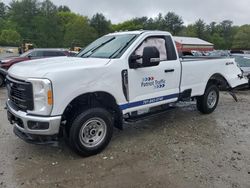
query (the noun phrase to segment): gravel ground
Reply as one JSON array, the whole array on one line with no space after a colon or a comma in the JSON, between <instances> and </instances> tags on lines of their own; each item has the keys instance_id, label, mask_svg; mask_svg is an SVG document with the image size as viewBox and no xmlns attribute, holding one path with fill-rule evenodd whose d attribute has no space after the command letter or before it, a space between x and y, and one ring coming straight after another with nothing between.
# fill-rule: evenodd
<instances>
[{"instance_id":1,"label":"gravel ground","mask_svg":"<svg viewBox=\"0 0 250 188\"><path fill-rule=\"evenodd\" d=\"M82 158L71 152L65 144L61 143L59 147L38 146L28 144L17 138L12 132L12 126L7 122L4 106L6 98L6 90L0 88L0 188L6 188L32 188L36 187L43 188L58 187L62 188L71 187L125 187L153 187L188 188L204 187L233 188L250 188L250 91L243 91L238 93L239 100L237 104L227 93L222 93L220 102L216 112L210 115L201 115L196 109L194 103L188 104L181 104L172 110L152 118L135 123L126 124L123 131L116 130L109 146L101 154L87 158Z\"/></svg>"}]
</instances>

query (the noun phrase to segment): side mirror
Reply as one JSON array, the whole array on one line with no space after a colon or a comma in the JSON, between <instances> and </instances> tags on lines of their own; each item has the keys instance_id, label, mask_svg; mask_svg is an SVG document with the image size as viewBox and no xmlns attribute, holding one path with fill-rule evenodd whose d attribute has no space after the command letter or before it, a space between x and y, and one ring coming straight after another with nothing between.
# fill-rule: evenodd
<instances>
[{"instance_id":1,"label":"side mirror","mask_svg":"<svg viewBox=\"0 0 250 188\"><path fill-rule=\"evenodd\" d=\"M145 47L143 50L143 55L142 59L143 57L142 63L143 61L142 66L145 67L155 66L159 65L160 61L160 53L158 49L154 46L148 46L150 47Z\"/></svg>"},{"instance_id":2,"label":"side mirror","mask_svg":"<svg viewBox=\"0 0 250 188\"><path fill-rule=\"evenodd\" d=\"M134 69L138 68L142 66L142 64L137 62L137 60L141 59L143 57L139 55L131 55L129 59L129 67L133 69Z\"/></svg>"}]
</instances>

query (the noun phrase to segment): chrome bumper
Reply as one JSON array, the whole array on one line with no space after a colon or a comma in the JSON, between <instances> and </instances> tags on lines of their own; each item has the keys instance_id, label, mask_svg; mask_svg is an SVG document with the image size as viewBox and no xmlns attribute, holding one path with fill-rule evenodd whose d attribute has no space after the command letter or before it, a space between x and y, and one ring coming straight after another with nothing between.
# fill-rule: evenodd
<instances>
[{"instance_id":1,"label":"chrome bumper","mask_svg":"<svg viewBox=\"0 0 250 188\"><path fill-rule=\"evenodd\" d=\"M59 133L59 130L61 122L61 116L49 117L44 117L29 115L25 112L19 110L15 110L11 105L9 99L6 104L7 110L8 118L11 124L15 124L13 125L20 131L24 133L35 135L55 135ZM28 126L28 122L46 123L48 126L48 128L40 130L38 129L30 129Z\"/></svg>"}]
</instances>

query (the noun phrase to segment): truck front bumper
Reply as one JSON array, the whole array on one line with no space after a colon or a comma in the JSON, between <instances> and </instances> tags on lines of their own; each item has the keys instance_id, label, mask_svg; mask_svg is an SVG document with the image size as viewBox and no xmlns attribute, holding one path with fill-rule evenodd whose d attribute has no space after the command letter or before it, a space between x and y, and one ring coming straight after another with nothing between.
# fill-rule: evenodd
<instances>
[{"instance_id":1,"label":"truck front bumper","mask_svg":"<svg viewBox=\"0 0 250 188\"><path fill-rule=\"evenodd\" d=\"M17 136L26 141L38 144L44 144L49 143L55 139L59 133L60 126L61 122L61 116L49 117L43 117L30 115L25 112L18 110L14 109L11 104L8 100L6 104L7 109L7 113L9 122L14 125L14 132Z\"/></svg>"}]
</instances>

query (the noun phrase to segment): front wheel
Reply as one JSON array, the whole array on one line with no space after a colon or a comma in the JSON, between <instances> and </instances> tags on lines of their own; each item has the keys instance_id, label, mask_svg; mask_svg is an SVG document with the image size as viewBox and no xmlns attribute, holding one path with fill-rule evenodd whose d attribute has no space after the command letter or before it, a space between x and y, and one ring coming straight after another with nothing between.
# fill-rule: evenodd
<instances>
[{"instance_id":1,"label":"front wheel","mask_svg":"<svg viewBox=\"0 0 250 188\"><path fill-rule=\"evenodd\" d=\"M111 139L113 131L113 119L110 113L106 110L102 108L93 108L86 110L81 113L80 112L72 122L70 130L69 138L69 142L72 149L76 152L82 156L89 156L94 155L100 152L107 146Z\"/></svg>"},{"instance_id":2,"label":"front wheel","mask_svg":"<svg viewBox=\"0 0 250 188\"><path fill-rule=\"evenodd\" d=\"M201 113L205 114L209 114L213 112L216 108L219 101L219 90L217 86L215 85L208 85L203 96L197 97L197 108Z\"/></svg>"}]
</instances>

